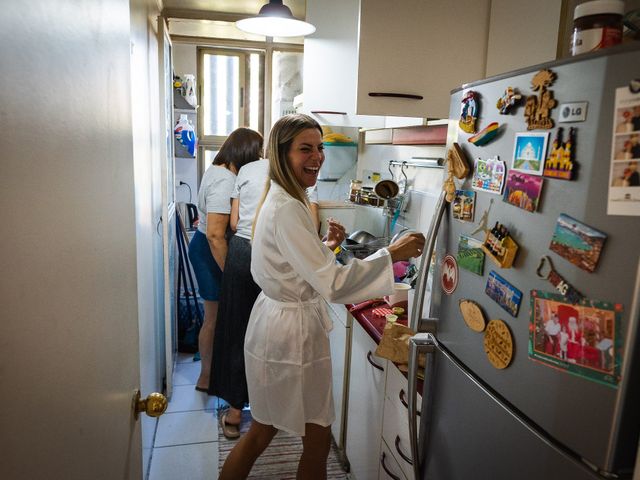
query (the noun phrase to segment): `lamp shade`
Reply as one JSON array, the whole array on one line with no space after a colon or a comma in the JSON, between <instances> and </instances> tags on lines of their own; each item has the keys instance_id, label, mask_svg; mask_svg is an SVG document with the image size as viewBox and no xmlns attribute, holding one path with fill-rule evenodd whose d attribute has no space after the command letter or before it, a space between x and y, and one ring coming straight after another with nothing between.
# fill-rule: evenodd
<instances>
[{"instance_id":1,"label":"lamp shade","mask_svg":"<svg viewBox=\"0 0 640 480\"><path fill-rule=\"evenodd\" d=\"M308 35L315 32L315 27L307 22L297 20L292 14L291 10L283 4L282 0L271 0L260 9L259 14L255 17L248 18L237 21L236 25L239 29L249 33L273 37L291 37Z\"/></svg>"}]
</instances>

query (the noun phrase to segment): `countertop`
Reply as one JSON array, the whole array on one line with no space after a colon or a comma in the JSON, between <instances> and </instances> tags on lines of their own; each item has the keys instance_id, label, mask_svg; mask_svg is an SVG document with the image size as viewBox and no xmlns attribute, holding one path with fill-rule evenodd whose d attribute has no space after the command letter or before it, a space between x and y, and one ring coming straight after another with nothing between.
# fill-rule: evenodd
<instances>
[{"instance_id":1,"label":"countertop","mask_svg":"<svg viewBox=\"0 0 640 480\"><path fill-rule=\"evenodd\" d=\"M382 307L389 307L382 299L380 302L352 312L349 310L355 305L346 305L347 310L349 311L354 318L365 330L376 343L379 345L386 322L386 317L375 314L374 309ZM406 313L399 316L397 322L405 326L408 326L408 317Z\"/></svg>"}]
</instances>

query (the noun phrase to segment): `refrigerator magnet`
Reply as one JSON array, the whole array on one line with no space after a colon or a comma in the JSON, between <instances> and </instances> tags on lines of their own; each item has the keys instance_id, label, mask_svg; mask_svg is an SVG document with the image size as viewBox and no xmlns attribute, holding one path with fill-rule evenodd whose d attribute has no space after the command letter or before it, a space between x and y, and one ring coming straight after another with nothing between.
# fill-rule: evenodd
<instances>
[{"instance_id":1,"label":"refrigerator magnet","mask_svg":"<svg viewBox=\"0 0 640 480\"><path fill-rule=\"evenodd\" d=\"M502 193L505 179L506 167L505 162L500 160L498 156L486 159L477 158L474 163L474 172L472 180L472 189L500 195Z\"/></svg>"},{"instance_id":2,"label":"refrigerator magnet","mask_svg":"<svg viewBox=\"0 0 640 480\"><path fill-rule=\"evenodd\" d=\"M459 123L460 128L467 133L476 133L476 121L478 116L479 104L479 96L477 92L471 90L465 93L461 101L461 111Z\"/></svg>"},{"instance_id":3,"label":"refrigerator magnet","mask_svg":"<svg viewBox=\"0 0 640 480\"><path fill-rule=\"evenodd\" d=\"M441 275L441 283L443 290L445 294L450 295L454 292L457 286L458 282L458 267L457 263L455 259L452 255L446 254L443 260Z\"/></svg>"},{"instance_id":4,"label":"refrigerator magnet","mask_svg":"<svg viewBox=\"0 0 640 480\"><path fill-rule=\"evenodd\" d=\"M521 100L523 96L513 87L508 86L504 94L497 100L496 107L499 111L499 113L504 115L510 113L512 107L517 107Z\"/></svg>"},{"instance_id":5,"label":"refrigerator magnet","mask_svg":"<svg viewBox=\"0 0 640 480\"><path fill-rule=\"evenodd\" d=\"M500 129L500 125L496 122L493 122L479 132L468 139L468 141L476 146L483 146L487 144L493 140L498 134Z\"/></svg>"},{"instance_id":6,"label":"refrigerator magnet","mask_svg":"<svg viewBox=\"0 0 640 480\"><path fill-rule=\"evenodd\" d=\"M485 331L483 343L485 352L491 364L497 369L505 369L510 363L513 356L513 338L507 324L501 320L491 320L488 324Z\"/></svg>"},{"instance_id":7,"label":"refrigerator magnet","mask_svg":"<svg viewBox=\"0 0 640 480\"><path fill-rule=\"evenodd\" d=\"M540 260L536 273L538 277L549 281L558 291L562 295L572 304L578 304L584 297L558 273L554 268L550 258L547 256L543 256Z\"/></svg>"},{"instance_id":8,"label":"refrigerator magnet","mask_svg":"<svg viewBox=\"0 0 640 480\"><path fill-rule=\"evenodd\" d=\"M515 134L514 151L511 167L511 170L519 171L531 175L542 175L545 162L549 132L522 132Z\"/></svg>"},{"instance_id":9,"label":"refrigerator magnet","mask_svg":"<svg viewBox=\"0 0 640 480\"><path fill-rule=\"evenodd\" d=\"M538 208L540 198L543 184L543 178L538 176L530 175L518 171L510 170L508 173L506 185L503 197L503 201L530 212L535 212Z\"/></svg>"},{"instance_id":10,"label":"refrigerator magnet","mask_svg":"<svg viewBox=\"0 0 640 480\"><path fill-rule=\"evenodd\" d=\"M469 328L477 332L485 331L486 323L485 317L481 309L479 304L471 300L465 299L461 299L459 302L459 307L464 321Z\"/></svg>"},{"instance_id":11,"label":"refrigerator magnet","mask_svg":"<svg viewBox=\"0 0 640 480\"><path fill-rule=\"evenodd\" d=\"M527 130L544 129L550 129L555 125L550 117L551 110L557 105L557 101L553 97L553 92L547 88L552 85L556 78L556 74L550 70L544 69L535 74L531 81L531 87L538 94L529 96L526 101L524 111L524 115L528 126Z\"/></svg>"},{"instance_id":12,"label":"refrigerator magnet","mask_svg":"<svg viewBox=\"0 0 640 480\"><path fill-rule=\"evenodd\" d=\"M452 205L452 212L453 218L465 222L473 222L475 206L475 198L476 194L474 191L466 190L456 190Z\"/></svg>"},{"instance_id":13,"label":"refrigerator magnet","mask_svg":"<svg viewBox=\"0 0 640 480\"><path fill-rule=\"evenodd\" d=\"M569 304L562 295L536 290L531 290L531 307L528 350L530 358L553 368L593 381L616 388L620 377L622 337L620 328L623 311L622 304L583 299L579 304Z\"/></svg>"},{"instance_id":14,"label":"refrigerator magnet","mask_svg":"<svg viewBox=\"0 0 640 480\"><path fill-rule=\"evenodd\" d=\"M559 127L552 144L550 152L545 162L544 166L543 175L546 177L568 180L573 180L575 169L575 162L573 156L575 150L576 128L570 127L568 139L563 143L563 128Z\"/></svg>"},{"instance_id":15,"label":"refrigerator magnet","mask_svg":"<svg viewBox=\"0 0 640 480\"><path fill-rule=\"evenodd\" d=\"M494 271L491 271L486 284L485 293L497 303L502 308L514 317L517 317L522 298L522 292L516 288Z\"/></svg>"},{"instance_id":16,"label":"refrigerator magnet","mask_svg":"<svg viewBox=\"0 0 640 480\"><path fill-rule=\"evenodd\" d=\"M575 265L584 270L591 273L595 270L607 235L565 214L561 214L558 218L556 224L549 248L556 253Z\"/></svg>"},{"instance_id":17,"label":"refrigerator magnet","mask_svg":"<svg viewBox=\"0 0 640 480\"><path fill-rule=\"evenodd\" d=\"M464 235L460 235L458 245L458 251L456 257L458 266L462 268L482 277L485 257L485 253L482 249L482 242L472 237Z\"/></svg>"}]
</instances>

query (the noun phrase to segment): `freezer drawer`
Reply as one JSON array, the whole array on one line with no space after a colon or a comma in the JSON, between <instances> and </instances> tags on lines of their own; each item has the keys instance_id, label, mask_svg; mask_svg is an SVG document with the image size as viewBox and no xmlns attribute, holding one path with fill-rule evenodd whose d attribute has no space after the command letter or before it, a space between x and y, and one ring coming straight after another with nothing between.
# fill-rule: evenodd
<instances>
[{"instance_id":1,"label":"freezer drawer","mask_svg":"<svg viewBox=\"0 0 640 480\"><path fill-rule=\"evenodd\" d=\"M533 480L544 479L587 480L602 478L569 459L558 450L537 437L518 420L495 401L436 348L434 381L423 394L427 401L423 408L428 408L428 415L423 411L421 422L425 422L419 449L422 458L423 478L433 480L484 479L499 480Z\"/></svg>"}]
</instances>

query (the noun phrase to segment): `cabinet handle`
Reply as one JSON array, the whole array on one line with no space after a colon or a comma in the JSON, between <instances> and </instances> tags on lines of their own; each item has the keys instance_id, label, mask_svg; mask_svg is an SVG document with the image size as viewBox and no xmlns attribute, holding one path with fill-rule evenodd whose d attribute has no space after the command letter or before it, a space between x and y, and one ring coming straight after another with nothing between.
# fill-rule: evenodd
<instances>
[{"instance_id":1,"label":"cabinet handle","mask_svg":"<svg viewBox=\"0 0 640 480\"><path fill-rule=\"evenodd\" d=\"M399 398L403 406L408 409L408 404L405 398L405 391L402 389L401 389L399 394ZM416 412L417 416L420 416L422 414L420 413L422 412L418 411Z\"/></svg>"},{"instance_id":2,"label":"cabinet handle","mask_svg":"<svg viewBox=\"0 0 640 480\"><path fill-rule=\"evenodd\" d=\"M401 442L399 435L397 435L396 438L395 443L395 447L397 452L403 460L409 464L409 465L413 465L413 461L405 454L400 450L400 440Z\"/></svg>"},{"instance_id":3,"label":"cabinet handle","mask_svg":"<svg viewBox=\"0 0 640 480\"><path fill-rule=\"evenodd\" d=\"M383 469L393 480L402 480L397 476L391 472L389 470L385 463L385 460L386 456L384 452L381 455L381 457L380 462Z\"/></svg>"},{"instance_id":4,"label":"cabinet handle","mask_svg":"<svg viewBox=\"0 0 640 480\"><path fill-rule=\"evenodd\" d=\"M372 352L370 351L368 351L367 356L367 360L372 366L381 371L384 371L384 368L373 361L372 356Z\"/></svg>"},{"instance_id":5,"label":"cabinet handle","mask_svg":"<svg viewBox=\"0 0 640 480\"><path fill-rule=\"evenodd\" d=\"M347 112L335 111L331 111L317 110L315 111L311 111L312 114L328 114L343 115L347 115Z\"/></svg>"},{"instance_id":6,"label":"cabinet handle","mask_svg":"<svg viewBox=\"0 0 640 480\"><path fill-rule=\"evenodd\" d=\"M382 97L401 98L418 100L422 100L424 97L420 95L409 94L401 93L377 92L369 92L368 95L372 97Z\"/></svg>"}]
</instances>

